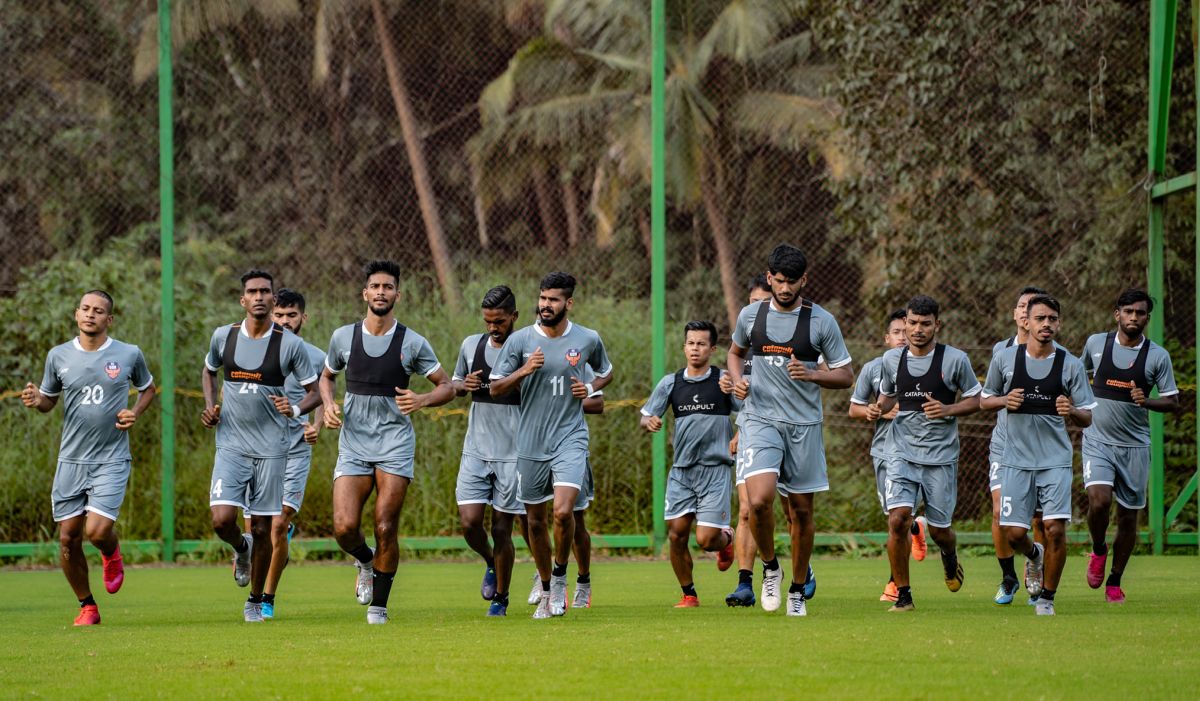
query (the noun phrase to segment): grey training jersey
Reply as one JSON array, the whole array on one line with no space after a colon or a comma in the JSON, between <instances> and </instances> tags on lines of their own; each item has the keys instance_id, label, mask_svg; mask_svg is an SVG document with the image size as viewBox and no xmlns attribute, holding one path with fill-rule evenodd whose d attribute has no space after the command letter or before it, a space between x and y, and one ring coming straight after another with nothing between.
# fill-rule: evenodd
<instances>
[{"instance_id":1,"label":"grey training jersey","mask_svg":"<svg viewBox=\"0 0 1200 701\"><path fill-rule=\"evenodd\" d=\"M1006 433L1007 409L1001 409L996 412L996 423L991 435L989 449L992 454L999 455L1003 454ZM991 351L991 357L993 358L1007 347L1017 344L1015 337L1010 337L994 344Z\"/></svg>"},{"instance_id":2,"label":"grey training jersey","mask_svg":"<svg viewBox=\"0 0 1200 701\"><path fill-rule=\"evenodd\" d=\"M153 380L141 351L138 347L109 338L97 351L85 351L76 338L49 350L39 391L47 397L62 397L64 415L58 460L64 461L96 464L131 460L128 433L115 428L117 413L128 407L130 386L139 391L148 388Z\"/></svg>"},{"instance_id":3,"label":"grey training jersey","mask_svg":"<svg viewBox=\"0 0 1200 701\"><path fill-rule=\"evenodd\" d=\"M673 448L673 466L679 468L698 466L732 465L734 461L728 447L733 435L733 427L729 416L698 414L691 414L675 420L672 442ZM675 385L676 373L671 373L660 379L647 402L641 409L641 415L663 417L670 407L670 395ZM700 377L690 377L685 370L684 381L690 383L697 383L707 380L714 370L710 367ZM734 403L733 410L737 410L736 399L731 397Z\"/></svg>"},{"instance_id":4,"label":"grey training jersey","mask_svg":"<svg viewBox=\"0 0 1200 701\"><path fill-rule=\"evenodd\" d=\"M820 387L812 382L791 380L786 367L788 360L779 356L755 356L750 380L750 389L743 408L744 414L767 421L803 425L822 423L823 417ZM810 344L821 355L830 369L835 369L851 363L851 358L838 324L830 314L813 302L810 325ZM790 312L777 311L772 300L766 325L767 336L773 340L783 342L792 339L800 310L799 306ZM750 336L761 303L754 303L742 308L733 330L733 341L737 346L747 349L751 347ZM805 362L809 369L817 368L818 362Z\"/></svg>"},{"instance_id":5,"label":"grey training jersey","mask_svg":"<svg viewBox=\"0 0 1200 701\"><path fill-rule=\"evenodd\" d=\"M285 394L285 386L269 386L250 382L226 381L222 386L220 403L221 409L220 421L216 428L216 446L254 457L285 457L291 447L291 418L279 413L270 397ZM280 343L279 364L286 381L294 374L302 385L317 381L319 368L313 365L302 340L284 328ZM262 338L251 339L242 323L234 361L241 368L253 369L262 366L273 331L268 331ZM218 327L213 333L205 363L207 370L216 373L223 366L225 345L231 326Z\"/></svg>"},{"instance_id":6,"label":"grey training jersey","mask_svg":"<svg viewBox=\"0 0 1200 701\"><path fill-rule=\"evenodd\" d=\"M1007 432L1001 464L1008 467L1033 470L1068 467L1072 465L1072 447L1063 416L1010 413L1007 418ZM1026 371L1033 380L1049 376L1057 353L1065 353L1061 382L1062 389L1077 409L1092 409L1096 404L1081 361L1057 345L1055 352L1043 360L1026 356ZM1004 349L992 358L982 396L987 397L1006 395L1011 388L1018 345Z\"/></svg>"},{"instance_id":7,"label":"grey training jersey","mask_svg":"<svg viewBox=\"0 0 1200 701\"><path fill-rule=\"evenodd\" d=\"M306 422L305 416L287 419L291 436L289 455L304 455L311 451L311 446L304 441L304 429ZM292 406L298 406L307 393L295 375L290 375L285 378L284 392ZM304 340L303 345L308 355L311 365L318 374L324 365L325 354L323 350Z\"/></svg>"},{"instance_id":8,"label":"grey training jersey","mask_svg":"<svg viewBox=\"0 0 1200 701\"><path fill-rule=\"evenodd\" d=\"M518 405L496 404L472 401L469 411L467 431L464 440L462 454L487 461L517 461L516 436L520 409ZM464 381L467 375L476 370L472 365L478 344L483 334L476 334L467 337L461 345L453 376L455 381ZM484 347L484 358L489 367L495 367L502 349L494 347L490 338ZM486 382L489 378L480 378Z\"/></svg>"},{"instance_id":9,"label":"grey training jersey","mask_svg":"<svg viewBox=\"0 0 1200 701\"><path fill-rule=\"evenodd\" d=\"M1150 446L1148 410L1134 404L1097 397L1091 425L1083 430L1087 439L1110 445L1130 447ZM1130 349L1114 341L1111 361L1116 368L1125 369L1132 367L1144 343L1151 343L1146 360L1146 383L1157 388L1159 397L1175 396L1179 391L1175 382L1171 358L1165 349L1143 337L1142 342ZM1108 333L1098 333L1089 337L1084 346L1082 361L1086 371L1094 375L1100 364Z\"/></svg>"},{"instance_id":10,"label":"grey training jersey","mask_svg":"<svg viewBox=\"0 0 1200 701\"><path fill-rule=\"evenodd\" d=\"M549 338L539 324L523 328L513 333L506 342L491 375L492 380L504 378L519 369L539 346L544 354L544 365L520 383L521 398L517 436L517 454L520 458L539 461L548 460L568 449L587 450L588 434L581 401L571 394L571 377L584 381L584 367L590 367L597 377L607 377L613 370L600 336L592 330L568 321L566 331L558 338Z\"/></svg>"},{"instance_id":11,"label":"grey training jersey","mask_svg":"<svg viewBox=\"0 0 1200 701\"><path fill-rule=\"evenodd\" d=\"M861 369L857 377L851 400L853 404L867 405L875 402L879 395L882 375L882 355L866 363ZM891 420L880 418L875 421L874 433L870 451L872 457L883 459L889 457L894 454L894 447L891 437Z\"/></svg>"},{"instance_id":12,"label":"grey training jersey","mask_svg":"<svg viewBox=\"0 0 1200 701\"><path fill-rule=\"evenodd\" d=\"M346 391L343 403L343 424L340 430L339 454L366 462L376 462L412 459L415 453L415 437L410 418L401 413L392 396L357 395ZM429 376L441 367L432 348L426 339L411 329L407 329L401 348L403 368L408 374ZM351 352L354 323L338 328L332 335L325 362L327 368L334 374L340 373L346 368ZM363 327L361 332L363 351L372 358L385 355L399 324L394 324L383 336L373 336Z\"/></svg>"},{"instance_id":13,"label":"grey training jersey","mask_svg":"<svg viewBox=\"0 0 1200 701\"><path fill-rule=\"evenodd\" d=\"M944 465L957 462L959 455L959 438L956 418L928 419L922 411L900 411L892 422L891 433L896 454L910 462L926 465ZM966 398L980 393L982 388L972 368L969 358L963 351L946 345L941 370L942 380L946 387ZM888 350L882 358L880 393L890 397L897 395L896 384L902 348ZM907 372L914 377L924 376L930 369L935 353L932 347L927 355L918 357L909 352L906 360Z\"/></svg>"}]
</instances>

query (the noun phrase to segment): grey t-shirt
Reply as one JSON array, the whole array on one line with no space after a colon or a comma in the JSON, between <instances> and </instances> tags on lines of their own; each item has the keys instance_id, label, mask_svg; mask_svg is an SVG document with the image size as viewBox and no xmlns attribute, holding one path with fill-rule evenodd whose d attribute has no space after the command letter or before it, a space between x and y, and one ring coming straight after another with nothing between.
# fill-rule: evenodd
<instances>
[{"instance_id":1,"label":"grey t-shirt","mask_svg":"<svg viewBox=\"0 0 1200 701\"><path fill-rule=\"evenodd\" d=\"M733 458L728 448L733 436L733 427L728 415L689 414L674 421L673 450L673 466L679 468L702 466L733 465ZM676 373L671 373L660 379L647 402L641 409L641 415L663 417L670 407L670 396L676 381ZM699 377L690 377L685 370L683 378L686 383L697 383L708 380L714 370L710 368ZM735 405L732 410L737 411L736 399L732 398Z\"/></svg>"},{"instance_id":2,"label":"grey t-shirt","mask_svg":"<svg viewBox=\"0 0 1200 701\"><path fill-rule=\"evenodd\" d=\"M1001 409L996 412L996 423L991 436L989 450L991 454L999 456L1003 454L1006 431L1007 409ZM993 358L1007 347L1015 345L1016 341L1015 337L1010 337L994 344L991 351L991 357Z\"/></svg>"},{"instance_id":3,"label":"grey t-shirt","mask_svg":"<svg viewBox=\"0 0 1200 701\"><path fill-rule=\"evenodd\" d=\"M1001 465L1029 470L1034 470L1070 467L1072 463L1072 448L1064 418L1057 415L1043 415L1014 413L1007 416L1007 431ZM1051 371L1056 353L1065 353L1061 382L1063 393L1069 396L1074 408L1091 410L1096 404L1082 364L1078 359L1065 350L1056 346L1056 351L1043 360L1026 355L1026 371L1032 379L1046 378ZM1005 395L1010 392L1018 345L1003 350L992 358L983 390L983 398Z\"/></svg>"},{"instance_id":4,"label":"grey t-shirt","mask_svg":"<svg viewBox=\"0 0 1200 701\"><path fill-rule=\"evenodd\" d=\"M288 420L291 435L290 456L302 456L311 451L311 446L304 441L304 429L306 422L306 417L295 417ZM285 377L284 392L292 406L298 406L307 393L294 374ZM324 364L325 352L318 347L304 340L303 345L313 368L319 373Z\"/></svg>"},{"instance_id":5,"label":"grey t-shirt","mask_svg":"<svg viewBox=\"0 0 1200 701\"><path fill-rule=\"evenodd\" d=\"M269 386L250 382L228 381L222 386L220 423L216 426L216 445L248 456L259 457L281 457L287 454L291 445L290 418L279 413L270 397L284 395L284 386ZM317 381L319 368L313 365L301 339L283 328L279 351L280 368L286 379L292 375L298 376L301 386ZM264 361L273 330L256 339L250 338L243 324L240 328L235 360L238 367L249 369L259 368ZM224 349L231 326L221 326L214 331L205 363L208 370L216 373L224 364Z\"/></svg>"},{"instance_id":6,"label":"grey t-shirt","mask_svg":"<svg viewBox=\"0 0 1200 701\"><path fill-rule=\"evenodd\" d=\"M748 395L743 408L743 414L766 421L802 425L823 423L823 416L820 387L813 382L791 380L786 367L788 360L779 356L755 356ZM822 355L831 370L850 364L851 358L837 323L826 310L814 303L812 307L810 326L810 344ZM800 311L799 307L789 312L779 312L771 301L766 326L767 338L781 342L791 339L795 331ZM745 350L751 347L750 335L761 303L754 303L742 308L734 327L733 342ZM818 362L805 362L809 369L817 368Z\"/></svg>"},{"instance_id":7,"label":"grey t-shirt","mask_svg":"<svg viewBox=\"0 0 1200 701\"><path fill-rule=\"evenodd\" d=\"M96 464L131 460L128 433L115 428L117 413L128 407L130 386L139 391L148 388L153 380L141 351L138 347L110 338L96 351L85 351L76 338L49 350L39 391L47 397L62 396L64 414L58 460L63 461Z\"/></svg>"},{"instance_id":8,"label":"grey t-shirt","mask_svg":"<svg viewBox=\"0 0 1200 701\"><path fill-rule=\"evenodd\" d=\"M519 414L519 405L478 402L472 401L469 411L467 429L463 445L462 454L487 461L515 461L517 457L516 448L516 436ZM453 376L455 381L462 381L475 369L472 365L479 341L483 334L474 334L466 338L461 345ZM496 365L502 349L494 347L490 338L484 347L484 359L490 368ZM481 376L481 380L486 384L490 378Z\"/></svg>"},{"instance_id":9,"label":"grey t-shirt","mask_svg":"<svg viewBox=\"0 0 1200 701\"><path fill-rule=\"evenodd\" d=\"M404 461L411 460L415 454L415 437L410 418L402 414L393 396L357 395L346 391L343 403L343 424L340 430L339 455L367 462ZM432 348L426 339L411 329L407 329L401 347L403 369L411 375L431 375L441 367ZM354 323L336 329L332 335L324 363L331 373L338 374L345 370L350 356L353 338ZM379 357L386 354L399 323L395 323L383 336L370 335L364 326L361 331L363 350L368 356Z\"/></svg>"},{"instance_id":10,"label":"grey t-shirt","mask_svg":"<svg viewBox=\"0 0 1200 701\"><path fill-rule=\"evenodd\" d=\"M883 357L881 356L869 361L862 367L857 377L855 387L850 401L855 404L866 405L875 402L880 393ZM873 458L885 459L894 454L895 450L891 435L891 428L892 420L882 418L875 420L875 426L870 453Z\"/></svg>"},{"instance_id":11,"label":"grey t-shirt","mask_svg":"<svg viewBox=\"0 0 1200 701\"><path fill-rule=\"evenodd\" d=\"M926 465L944 465L957 462L959 455L959 441L956 417L929 420L923 411L900 411L892 423L892 439L896 454L911 462ZM982 388L974 373L968 356L961 350L946 345L942 359L941 376L946 387L966 398L980 393ZM882 358L880 393L893 398L897 393L896 383L902 348L888 350ZM908 373L915 377L924 376L930 369L936 351L932 350L921 358L908 352L906 363Z\"/></svg>"},{"instance_id":12,"label":"grey t-shirt","mask_svg":"<svg viewBox=\"0 0 1200 701\"><path fill-rule=\"evenodd\" d=\"M1116 446L1141 447L1150 445L1148 410L1135 404L1097 397L1091 426L1084 429L1084 435L1090 440ZM1159 397L1175 396L1179 391L1175 382L1171 358L1165 349L1143 337L1142 341L1136 347L1128 348L1114 341L1111 361L1116 368L1126 369L1132 367L1144 343L1151 343L1146 360L1146 382L1153 387L1157 387ZM1094 376L1100 364L1108 333L1098 333L1089 337L1085 344L1081 360L1087 372Z\"/></svg>"},{"instance_id":13,"label":"grey t-shirt","mask_svg":"<svg viewBox=\"0 0 1200 701\"><path fill-rule=\"evenodd\" d=\"M544 365L520 382L521 399L517 435L517 455L521 458L540 461L548 460L569 449L587 450L588 434L581 401L571 394L571 377L584 381L583 366L589 366L597 377L607 377L613 370L600 336L592 330L568 321L566 331L557 338L548 338L540 325L534 324L514 332L506 342L491 375L492 380L504 378L519 369L539 346L544 354Z\"/></svg>"}]
</instances>

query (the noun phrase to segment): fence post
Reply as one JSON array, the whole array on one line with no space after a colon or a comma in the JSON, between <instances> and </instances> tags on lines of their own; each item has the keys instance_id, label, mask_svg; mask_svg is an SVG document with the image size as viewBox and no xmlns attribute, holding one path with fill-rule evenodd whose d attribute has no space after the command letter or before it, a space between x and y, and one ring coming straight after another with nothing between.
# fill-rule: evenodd
<instances>
[{"instance_id":1,"label":"fence post","mask_svg":"<svg viewBox=\"0 0 1200 701\"><path fill-rule=\"evenodd\" d=\"M161 334L160 362L161 366L161 506L160 523L163 561L173 561L175 553L175 360L173 238L174 226L173 149L173 113L172 102L173 84L171 18L170 0L158 0L158 77L160 194Z\"/></svg>"},{"instance_id":2,"label":"fence post","mask_svg":"<svg viewBox=\"0 0 1200 701\"><path fill-rule=\"evenodd\" d=\"M1192 40L1194 57L1194 105L1200 106L1200 48L1197 44L1197 40L1200 36L1200 0L1192 0L1191 7L1192 31ZM1200 271L1200 186L1197 186L1194 193L1196 210L1195 211L1195 271ZM1196 358L1197 377L1196 384L1200 386L1200 279L1195 282L1196 303L1196 328L1198 341L1194 349ZM1196 439L1197 455L1200 455L1200 387L1196 392ZM1200 487L1196 490L1197 508L1197 553L1200 554ZM1200 149L1200 120L1197 120L1194 137L1196 149ZM1195 169L1200 177L1200 164Z\"/></svg>"},{"instance_id":3,"label":"fence post","mask_svg":"<svg viewBox=\"0 0 1200 701\"><path fill-rule=\"evenodd\" d=\"M651 0L652 73L652 182L651 205L652 243L652 276L651 285L652 307L652 387L665 372L665 105L665 0ZM666 431L660 431L652 436L653 506L653 551L659 554L666 538L664 511L666 468Z\"/></svg>"}]
</instances>

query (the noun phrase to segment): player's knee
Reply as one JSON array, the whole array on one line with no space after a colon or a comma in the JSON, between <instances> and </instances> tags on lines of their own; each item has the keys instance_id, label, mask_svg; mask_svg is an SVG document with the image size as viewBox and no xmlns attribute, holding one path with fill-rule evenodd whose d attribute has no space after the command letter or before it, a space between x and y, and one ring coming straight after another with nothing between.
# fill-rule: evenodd
<instances>
[{"instance_id":1,"label":"player's knee","mask_svg":"<svg viewBox=\"0 0 1200 701\"><path fill-rule=\"evenodd\" d=\"M64 529L60 530L59 537L60 546L65 550L69 549L73 549L79 546L82 542L82 532L74 530L69 531Z\"/></svg>"},{"instance_id":2,"label":"player's knee","mask_svg":"<svg viewBox=\"0 0 1200 701\"><path fill-rule=\"evenodd\" d=\"M494 519L490 530L495 547L510 542L512 537L512 530L511 523L503 523Z\"/></svg>"},{"instance_id":3,"label":"player's knee","mask_svg":"<svg viewBox=\"0 0 1200 701\"><path fill-rule=\"evenodd\" d=\"M751 511L750 504L748 499L739 501L738 514L739 525L748 525Z\"/></svg>"},{"instance_id":4,"label":"player's knee","mask_svg":"<svg viewBox=\"0 0 1200 701\"><path fill-rule=\"evenodd\" d=\"M483 531L483 526L482 519L460 514L460 526L462 533L467 534L476 531Z\"/></svg>"},{"instance_id":5,"label":"player's knee","mask_svg":"<svg viewBox=\"0 0 1200 701\"><path fill-rule=\"evenodd\" d=\"M1023 546L1028 533L1026 529L1015 527L1006 527L1003 527L1003 535L1011 547L1019 552Z\"/></svg>"},{"instance_id":6,"label":"player's knee","mask_svg":"<svg viewBox=\"0 0 1200 701\"><path fill-rule=\"evenodd\" d=\"M378 543L395 543L398 536L398 528L396 523L388 521L381 521L376 523L374 531Z\"/></svg>"},{"instance_id":7,"label":"player's knee","mask_svg":"<svg viewBox=\"0 0 1200 701\"><path fill-rule=\"evenodd\" d=\"M1098 491L1089 491L1088 496L1088 503L1089 513L1094 512L1098 513L1101 512L1107 513L1111 508L1112 504L1112 498L1111 494Z\"/></svg>"},{"instance_id":8,"label":"player's knee","mask_svg":"<svg viewBox=\"0 0 1200 701\"><path fill-rule=\"evenodd\" d=\"M97 526L88 524L84 536L89 542L98 547L102 544L108 541L111 534L111 529L103 526Z\"/></svg>"},{"instance_id":9,"label":"player's knee","mask_svg":"<svg viewBox=\"0 0 1200 701\"><path fill-rule=\"evenodd\" d=\"M569 525L573 525L575 517L572 503L566 505L555 505L553 512L553 518L556 525L564 528Z\"/></svg>"},{"instance_id":10,"label":"player's knee","mask_svg":"<svg viewBox=\"0 0 1200 701\"><path fill-rule=\"evenodd\" d=\"M288 529L288 522L281 518L276 518L271 521L270 530L271 536L274 541L286 540L286 537Z\"/></svg>"},{"instance_id":11,"label":"player's knee","mask_svg":"<svg viewBox=\"0 0 1200 701\"><path fill-rule=\"evenodd\" d=\"M357 525L351 522L345 521L334 520L334 537L343 548L353 547L358 544L360 537Z\"/></svg>"},{"instance_id":12,"label":"player's knee","mask_svg":"<svg viewBox=\"0 0 1200 701\"><path fill-rule=\"evenodd\" d=\"M671 529L668 533L669 542L672 547L687 547L690 535L689 531L682 529Z\"/></svg>"},{"instance_id":13,"label":"player's knee","mask_svg":"<svg viewBox=\"0 0 1200 701\"><path fill-rule=\"evenodd\" d=\"M270 539L272 527L271 522L263 519L256 519L251 522L251 533L256 540Z\"/></svg>"},{"instance_id":14,"label":"player's knee","mask_svg":"<svg viewBox=\"0 0 1200 701\"><path fill-rule=\"evenodd\" d=\"M231 516L221 513L214 512L211 519L214 532L219 533L228 529L232 526L236 526L236 514Z\"/></svg>"},{"instance_id":15,"label":"player's knee","mask_svg":"<svg viewBox=\"0 0 1200 701\"><path fill-rule=\"evenodd\" d=\"M1061 547L1066 543L1065 533L1065 522L1058 520L1044 521L1044 530L1047 541Z\"/></svg>"}]
</instances>

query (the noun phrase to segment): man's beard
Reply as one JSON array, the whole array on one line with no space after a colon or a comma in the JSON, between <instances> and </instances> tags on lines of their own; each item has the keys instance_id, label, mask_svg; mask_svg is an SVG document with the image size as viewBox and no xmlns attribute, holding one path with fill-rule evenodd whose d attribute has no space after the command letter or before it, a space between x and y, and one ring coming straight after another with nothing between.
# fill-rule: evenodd
<instances>
[{"instance_id":1,"label":"man's beard","mask_svg":"<svg viewBox=\"0 0 1200 701\"><path fill-rule=\"evenodd\" d=\"M394 301L387 304L385 308L381 310L376 309L373 304L369 304L368 306L370 313L380 317L385 316L393 310L395 302Z\"/></svg>"},{"instance_id":2,"label":"man's beard","mask_svg":"<svg viewBox=\"0 0 1200 701\"><path fill-rule=\"evenodd\" d=\"M565 307L558 314L548 319L542 317L542 313L543 309L549 310L547 308L539 309L539 323L543 326L556 326L565 318L567 311Z\"/></svg>"}]
</instances>

